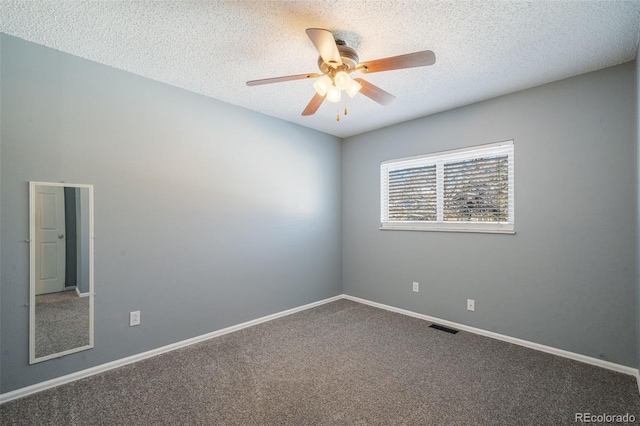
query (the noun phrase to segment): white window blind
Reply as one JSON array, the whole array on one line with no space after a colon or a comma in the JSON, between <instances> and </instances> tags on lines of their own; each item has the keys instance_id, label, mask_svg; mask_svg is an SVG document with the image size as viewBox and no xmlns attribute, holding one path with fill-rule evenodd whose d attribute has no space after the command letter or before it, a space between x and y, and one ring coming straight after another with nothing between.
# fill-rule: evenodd
<instances>
[{"instance_id":1,"label":"white window blind","mask_svg":"<svg viewBox=\"0 0 640 426\"><path fill-rule=\"evenodd\" d=\"M514 233L514 183L513 140L499 143L402 159L386 161L381 164L381 229L392 229Z\"/></svg>"},{"instance_id":2,"label":"white window blind","mask_svg":"<svg viewBox=\"0 0 640 426\"><path fill-rule=\"evenodd\" d=\"M390 221L431 221L436 220L437 216L436 181L436 168L434 164L428 166L416 167L405 169L390 170L388 174L388 186L389 202L388 209Z\"/></svg>"}]
</instances>

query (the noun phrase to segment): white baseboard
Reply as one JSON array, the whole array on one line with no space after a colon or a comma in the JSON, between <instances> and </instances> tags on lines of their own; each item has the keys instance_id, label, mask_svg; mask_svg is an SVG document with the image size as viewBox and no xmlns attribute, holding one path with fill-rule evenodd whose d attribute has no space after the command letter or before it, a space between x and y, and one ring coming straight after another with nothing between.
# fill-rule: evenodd
<instances>
[{"instance_id":1,"label":"white baseboard","mask_svg":"<svg viewBox=\"0 0 640 426\"><path fill-rule=\"evenodd\" d=\"M0 404L32 394L97 374L177 349L233 332L272 320L338 300L343 298L343 294L294 308L269 315L209 333L148 351L83 370L63 376L29 386L5 393L0 395Z\"/></svg>"},{"instance_id":2,"label":"white baseboard","mask_svg":"<svg viewBox=\"0 0 640 426\"><path fill-rule=\"evenodd\" d=\"M640 392L640 377L638 369L583 355L552 347L508 336L438 318L395 307L344 294L343 298L368 305L435 323L476 334L507 342L555 355L589 364L618 372L635 376L639 380L638 384Z\"/></svg>"},{"instance_id":3,"label":"white baseboard","mask_svg":"<svg viewBox=\"0 0 640 426\"><path fill-rule=\"evenodd\" d=\"M9 392L0 395L0 404L84 378L164 353L249 327L341 299L346 299L379 308L480 335L511 343L536 350L597 366L618 372L635 376L638 383L638 388L640 393L640 373L638 369L563 350L461 324L446 320L387 305L348 295L343 294L266 316L162 347L107 363Z\"/></svg>"},{"instance_id":4,"label":"white baseboard","mask_svg":"<svg viewBox=\"0 0 640 426\"><path fill-rule=\"evenodd\" d=\"M75 289L78 296L79 297L88 297L90 293L89 292L81 293L78 287L75 288L77 289Z\"/></svg>"}]
</instances>

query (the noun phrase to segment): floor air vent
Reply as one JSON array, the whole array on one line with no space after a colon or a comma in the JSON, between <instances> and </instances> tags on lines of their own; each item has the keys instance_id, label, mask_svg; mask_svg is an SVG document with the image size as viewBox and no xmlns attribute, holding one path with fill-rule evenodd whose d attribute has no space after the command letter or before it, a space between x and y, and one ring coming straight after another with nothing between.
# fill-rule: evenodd
<instances>
[{"instance_id":1,"label":"floor air vent","mask_svg":"<svg viewBox=\"0 0 640 426\"><path fill-rule=\"evenodd\" d=\"M460 331L458 330L452 329L447 327L436 324L431 324L429 327L442 331L453 334L456 334Z\"/></svg>"}]
</instances>

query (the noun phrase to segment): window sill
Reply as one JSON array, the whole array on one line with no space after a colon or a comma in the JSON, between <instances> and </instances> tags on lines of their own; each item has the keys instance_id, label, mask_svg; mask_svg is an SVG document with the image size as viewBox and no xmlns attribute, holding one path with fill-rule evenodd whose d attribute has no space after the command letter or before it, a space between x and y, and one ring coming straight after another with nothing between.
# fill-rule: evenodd
<instances>
[{"instance_id":1,"label":"window sill","mask_svg":"<svg viewBox=\"0 0 640 426\"><path fill-rule=\"evenodd\" d=\"M439 232L453 232L476 233L508 234L514 235L516 233L514 229L504 228L502 229L473 227L471 228L467 227L437 226L427 227L421 226L399 225L386 225L381 227L378 229L387 231L388 230L395 231L399 230L404 231L416 231Z\"/></svg>"}]
</instances>

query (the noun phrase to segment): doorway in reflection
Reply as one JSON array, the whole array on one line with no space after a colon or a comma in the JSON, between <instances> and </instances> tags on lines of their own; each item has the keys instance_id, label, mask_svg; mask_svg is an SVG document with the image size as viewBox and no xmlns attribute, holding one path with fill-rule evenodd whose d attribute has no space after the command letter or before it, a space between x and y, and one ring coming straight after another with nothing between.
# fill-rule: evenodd
<instances>
[{"instance_id":1,"label":"doorway in reflection","mask_svg":"<svg viewBox=\"0 0 640 426\"><path fill-rule=\"evenodd\" d=\"M88 189L81 188L37 185L36 190L36 270L39 272L36 277L36 295L75 290L79 297L87 296L89 291L89 198Z\"/></svg>"}]
</instances>

